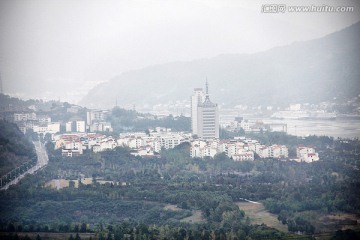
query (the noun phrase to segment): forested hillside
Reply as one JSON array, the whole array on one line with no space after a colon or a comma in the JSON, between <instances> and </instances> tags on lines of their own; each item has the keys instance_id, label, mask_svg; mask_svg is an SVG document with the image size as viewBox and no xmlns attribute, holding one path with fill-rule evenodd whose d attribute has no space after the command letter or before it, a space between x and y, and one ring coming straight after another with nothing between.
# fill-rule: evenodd
<instances>
[{"instance_id":1,"label":"forested hillside","mask_svg":"<svg viewBox=\"0 0 360 240\"><path fill-rule=\"evenodd\" d=\"M7 173L13 169L36 157L34 147L33 145L24 135L18 128L16 124L12 123L2 120L0 120L0 174L1 176Z\"/></svg>"}]
</instances>

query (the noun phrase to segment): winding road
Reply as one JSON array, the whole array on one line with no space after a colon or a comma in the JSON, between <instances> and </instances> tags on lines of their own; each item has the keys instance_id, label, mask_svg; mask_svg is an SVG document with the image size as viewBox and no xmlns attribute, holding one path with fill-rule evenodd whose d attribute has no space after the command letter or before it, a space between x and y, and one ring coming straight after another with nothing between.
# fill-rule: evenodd
<instances>
[{"instance_id":1,"label":"winding road","mask_svg":"<svg viewBox=\"0 0 360 240\"><path fill-rule=\"evenodd\" d=\"M37 157L37 161L36 165L29 169L25 172L8 183L1 188L1 190L6 190L8 189L10 185L16 184L27 174L33 174L40 169L47 165L49 160L48 157L44 144L43 144L39 141L34 141L33 143L35 147Z\"/></svg>"}]
</instances>

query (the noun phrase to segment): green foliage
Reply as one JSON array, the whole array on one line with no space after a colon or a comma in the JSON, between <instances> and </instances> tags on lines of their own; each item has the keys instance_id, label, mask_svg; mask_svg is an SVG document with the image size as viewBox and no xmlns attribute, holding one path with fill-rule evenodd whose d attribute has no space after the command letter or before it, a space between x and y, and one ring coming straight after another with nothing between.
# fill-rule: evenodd
<instances>
[{"instance_id":1,"label":"green foliage","mask_svg":"<svg viewBox=\"0 0 360 240\"><path fill-rule=\"evenodd\" d=\"M220 128L219 131L219 138L222 139L233 139L234 137L245 136L245 132L242 128L238 131L229 131L223 128Z\"/></svg>"},{"instance_id":2,"label":"green foliage","mask_svg":"<svg viewBox=\"0 0 360 240\"><path fill-rule=\"evenodd\" d=\"M335 236L332 237L331 240L345 240L360 239L360 232L358 231L356 231L348 229L346 230L340 230L336 231Z\"/></svg>"},{"instance_id":3,"label":"green foliage","mask_svg":"<svg viewBox=\"0 0 360 240\"><path fill-rule=\"evenodd\" d=\"M22 166L28 162L32 162L36 160L36 156L33 144L28 140L18 128L16 124L12 123L2 120L0 120L0 175L2 176L17 168L17 173L23 172L26 166ZM15 177L15 170L14 173L10 175Z\"/></svg>"},{"instance_id":4,"label":"green foliage","mask_svg":"<svg viewBox=\"0 0 360 240\"><path fill-rule=\"evenodd\" d=\"M145 131L150 128L161 127L169 128L175 131L190 131L190 118L184 116L174 117L170 115L164 118L159 118L155 116L147 114L147 115L139 113L133 110L127 110L117 107L112 109L111 115L107 118L111 122L115 132L121 132L130 130L137 131Z\"/></svg>"},{"instance_id":5,"label":"green foliage","mask_svg":"<svg viewBox=\"0 0 360 240\"><path fill-rule=\"evenodd\" d=\"M4 121L5 120L0 120L0 145L1 149L0 151L1 153L6 152L12 153L19 156L25 156L31 158L35 156L35 152L32 143L27 140L22 133L18 128L16 124Z\"/></svg>"}]
</instances>

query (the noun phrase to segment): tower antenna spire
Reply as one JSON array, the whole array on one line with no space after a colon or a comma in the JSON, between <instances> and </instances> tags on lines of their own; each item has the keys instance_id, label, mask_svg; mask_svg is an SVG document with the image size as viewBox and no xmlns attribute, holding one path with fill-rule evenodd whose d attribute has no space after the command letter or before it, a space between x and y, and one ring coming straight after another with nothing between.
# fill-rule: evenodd
<instances>
[{"instance_id":1,"label":"tower antenna spire","mask_svg":"<svg viewBox=\"0 0 360 240\"><path fill-rule=\"evenodd\" d=\"M208 89L208 81L206 76L206 96L210 95L209 94Z\"/></svg>"}]
</instances>

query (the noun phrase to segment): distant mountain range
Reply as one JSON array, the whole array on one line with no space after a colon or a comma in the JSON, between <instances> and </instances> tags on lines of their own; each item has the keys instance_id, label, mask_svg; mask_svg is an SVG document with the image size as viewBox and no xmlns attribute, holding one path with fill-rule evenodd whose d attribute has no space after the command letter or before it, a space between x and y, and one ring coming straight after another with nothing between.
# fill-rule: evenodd
<instances>
[{"instance_id":1,"label":"distant mountain range","mask_svg":"<svg viewBox=\"0 0 360 240\"><path fill-rule=\"evenodd\" d=\"M263 52L252 54L226 54L208 59L203 59L186 62L175 62L152 66L142 69L127 72L95 87L84 97L80 103L89 107L113 107L116 100L120 106L131 104L137 105L166 103L170 101L189 99L194 87L204 87L206 77L208 78L210 94L212 101L229 106L241 104L260 105L285 105L296 102L305 103L305 102L314 103L341 97L351 97L360 94L360 22L347 28L318 39L302 42L297 42L287 46L279 47Z\"/></svg>"}]
</instances>

